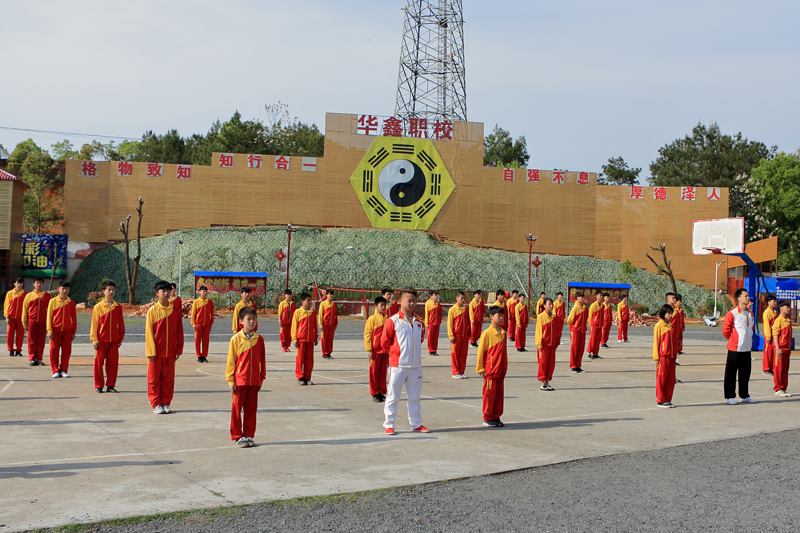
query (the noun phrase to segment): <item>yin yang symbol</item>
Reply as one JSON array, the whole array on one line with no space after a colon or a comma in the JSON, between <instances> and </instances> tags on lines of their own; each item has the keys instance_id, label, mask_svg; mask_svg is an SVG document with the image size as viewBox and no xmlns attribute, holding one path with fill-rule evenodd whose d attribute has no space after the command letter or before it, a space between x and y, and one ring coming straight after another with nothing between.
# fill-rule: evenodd
<instances>
[{"instance_id":1,"label":"yin yang symbol","mask_svg":"<svg viewBox=\"0 0 800 533\"><path fill-rule=\"evenodd\" d=\"M400 159L387 163L380 172L378 182L378 187L382 196L393 205L399 207L406 207L414 205L424 196L426 188L426 178L421 168L412 161Z\"/></svg>"}]
</instances>

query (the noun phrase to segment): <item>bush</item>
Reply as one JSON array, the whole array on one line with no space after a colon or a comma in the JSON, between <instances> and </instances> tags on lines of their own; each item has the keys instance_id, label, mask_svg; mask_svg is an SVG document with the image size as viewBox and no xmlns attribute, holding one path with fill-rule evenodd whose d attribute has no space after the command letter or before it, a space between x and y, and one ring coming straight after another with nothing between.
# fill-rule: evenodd
<instances>
[{"instance_id":1,"label":"bush","mask_svg":"<svg viewBox=\"0 0 800 533\"><path fill-rule=\"evenodd\" d=\"M104 294L102 292L94 291L90 291L87 295L86 302L88 306L92 307L98 303L104 298Z\"/></svg>"},{"instance_id":2,"label":"bush","mask_svg":"<svg viewBox=\"0 0 800 533\"><path fill-rule=\"evenodd\" d=\"M638 314L640 315L649 314L649 310L648 307L643 304L637 302L630 305L630 309L634 311Z\"/></svg>"}]
</instances>

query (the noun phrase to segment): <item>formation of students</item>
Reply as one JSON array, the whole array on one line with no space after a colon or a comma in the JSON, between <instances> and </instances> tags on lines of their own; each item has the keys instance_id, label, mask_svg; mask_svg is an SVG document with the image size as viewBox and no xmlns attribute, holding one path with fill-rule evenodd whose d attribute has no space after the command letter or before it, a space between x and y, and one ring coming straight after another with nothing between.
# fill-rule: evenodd
<instances>
[{"instance_id":1,"label":"formation of students","mask_svg":"<svg viewBox=\"0 0 800 533\"><path fill-rule=\"evenodd\" d=\"M374 300L374 314L366 319L364 338L369 368L369 392L375 403L384 403L384 433L394 435L398 401L405 388L409 422L414 432L429 432L422 422L420 399L422 384L421 355L427 337L428 356L437 356L442 307L437 291L430 291L422 319L414 314L418 296L416 290L386 290ZM466 294L460 290L447 314L447 334L450 344L451 374L454 379L466 379L467 346L478 347L476 373L483 378L483 424L502 428L504 381L508 365L508 341L514 342L517 352L525 352L529 313L526 295L514 290L508 300L504 290L498 290L487 312L482 291L475 291L468 305ZM10 357L20 356L25 332L28 336L29 366L43 365L44 340L49 340L52 378L69 377L68 367L77 328L76 303L69 298L69 282L61 282L55 297L44 291L42 278L34 279L34 290L27 294L21 277L6 295L4 311L7 322L7 344ZM581 374L584 349L589 359L600 359L599 348L608 348L613 312L609 293L596 293L594 302L587 307L584 293L575 293L575 303L567 317L563 293L557 292L555 301L542 293L536 304L535 339L540 390L551 392L556 355L565 322L570 328L570 372ZM254 446L258 395L266 375L265 341L258 333L257 310L249 288L243 287L234 312L225 374L232 398L230 435L241 448ZM175 365L184 350L182 304L174 283L159 281L155 286L156 303L146 313L145 350L148 361L148 398L155 414L169 414L174 393ZM295 376L300 386L313 385L314 347L321 344L323 358L332 359L333 342L339 318L332 289L326 292L316 311L310 294L302 292L298 308L291 290L285 290L278 311L281 351L296 350ZM95 352L93 373L96 393L114 392L125 328L121 305L114 301L115 282L102 283L103 298L93 307L90 336ZM752 335L755 323L747 290L739 289L735 295L737 306L726 315L722 331L728 341L724 385L725 402L735 405L737 377L741 402L754 403L749 393ZM670 409L676 382L677 356L683 354L684 315L681 294L667 293L653 332L653 358L656 364L656 403ZM764 341L763 374L773 376L775 395L788 398L788 371L792 345L791 304L768 295L763 319ZM210 331L216 315L206 287L200 286L191 307L190 321L194 330L195 354L198 363L208 363ZM627 342L629 312L627 295L617 305L618 328L617 342ZM489 325L484 329L484 316L488 315Z\"/></svg>"}]
</instances>

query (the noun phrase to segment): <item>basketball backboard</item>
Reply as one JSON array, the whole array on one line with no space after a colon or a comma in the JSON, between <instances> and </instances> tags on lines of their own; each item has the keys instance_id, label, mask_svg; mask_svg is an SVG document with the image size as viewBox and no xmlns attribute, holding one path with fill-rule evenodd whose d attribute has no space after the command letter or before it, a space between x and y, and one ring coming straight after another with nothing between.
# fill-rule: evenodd
<instances>
[{"instance_id":1,"label":"basketball backboard","mask_svg":"<svg viewBox=\"0 0 800 533\"><path fill-rule=\"evenodd\" d=\"M703 220L693 221L692 246L692 255L732 254L743 253L745 244L744 218L729 218L725 219Z\"/></svg>"}]
</instances>

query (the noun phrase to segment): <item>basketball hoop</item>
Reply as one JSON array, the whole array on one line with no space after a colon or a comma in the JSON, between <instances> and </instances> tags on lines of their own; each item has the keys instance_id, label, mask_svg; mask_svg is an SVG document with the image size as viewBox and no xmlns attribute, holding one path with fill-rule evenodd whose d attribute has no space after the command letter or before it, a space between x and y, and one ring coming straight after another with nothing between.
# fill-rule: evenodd
<instances>
[{"instance_id":1,"label":"basketball hoop","mask_svg":"<svg viewBox=\"0 0 800 533\"><path fill-rule=\"evenodd\" d=\"M721 254L721 250L720 248L712 247L703 247L703 249L708 251L715 255L720 254Z\"/></svg>"}]
</instances>

